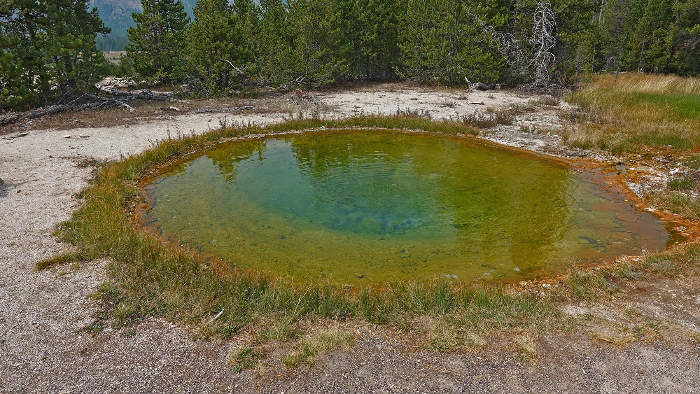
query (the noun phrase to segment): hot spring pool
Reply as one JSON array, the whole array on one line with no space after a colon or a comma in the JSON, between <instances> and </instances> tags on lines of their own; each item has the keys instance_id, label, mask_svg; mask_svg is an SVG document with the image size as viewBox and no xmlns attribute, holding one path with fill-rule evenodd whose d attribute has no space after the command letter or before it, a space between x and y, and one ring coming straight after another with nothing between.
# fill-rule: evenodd
<instances>
[{"instance_id":1,"label":"hot spring pool","mask_svg":"<svg viewBox=\"0 0 700 394\"><path fill-rule=\"evenodd\" d=\"M227 143L214 148L189 161L169 168L145 188L153 204L145 214L145 222L166 235L239 266L299 280L329 280L344 284L380 284L411 279L450 278L468 280L508 280L538 276L559 271L572 264L592 263L642 251L663 249L669 238L663 223L647 212L639 211L620 194L599 186L601 175L591 171L573 169L563 163L530 154L463 139L413 133L345 131L278 136Z\"/></svg>"}]
</instances>

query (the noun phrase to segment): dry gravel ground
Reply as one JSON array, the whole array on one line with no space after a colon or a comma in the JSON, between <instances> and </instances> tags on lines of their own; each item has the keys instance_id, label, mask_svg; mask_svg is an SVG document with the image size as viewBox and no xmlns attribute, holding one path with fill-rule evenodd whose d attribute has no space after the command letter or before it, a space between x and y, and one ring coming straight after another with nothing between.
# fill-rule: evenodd
<instances>
[{"instance_id":1,"label":"dry gravel ground","mask_svg":"<svg viewBox=\"0 0 700 394\"><path fill-rule=\"evenodd\" d=\"M179 133L200 133L219 126L222 114L189 114L140 121L136 124L65 130L39 130L29 127L21 137L20 130L0 137L0 234L0 392L484 392L694 392L700 385L700 358L698 342L689 333L700 329L700 294L698 283L671 281L655 283L608 306L580 304L567 306L567 314L613 320L627 308L635 308L645 318L658 319L672 328L662 338L617 346L593 339L587 332L547 335L536 340L537 360L521 360L507 340L493 339L486 350L438 353L417 347L385 327L355 326L356 342L352 350L335 352L321 358L315 365L291 371L282 366L277 355L273 355L266 369L235 373L225 362L236 341L195 341L191 330L157 319L146 321L132 331L106 331L94 337L79 330L89 323L96 309L90 296L105 279L105 261L95 261L36 272L33 264L65 248L50 235L55 225L70 217L79 202L73 196L87 185L92 169L80 165L85 159L112 160L148 149L154 142ZM319 95L321 112L327 116L346 116L358 113L394 113L398 110L429 110L433 118L447 118L472 111L527 102L530 98L500 91L470 93L409 88L398 85L361 91L332 92ZM560 149L556 134L532 135L515 126L497 130L490 137L502 142L544 151ZM258 113L226 115L228 121L266 123L281 121L288 113ZM587 329L595 334L596 326Z\"/></svg>"}]
</instances>

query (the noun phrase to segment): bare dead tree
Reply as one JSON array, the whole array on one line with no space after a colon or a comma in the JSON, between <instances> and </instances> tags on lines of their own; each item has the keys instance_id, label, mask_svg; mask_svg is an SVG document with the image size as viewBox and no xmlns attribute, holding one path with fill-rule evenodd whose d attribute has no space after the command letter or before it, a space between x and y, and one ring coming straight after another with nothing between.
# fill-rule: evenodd
<instances>
[{"instance_id":1,"label":"bare dead tree","mask_svg":"<svg viewBox=\"0 0 700 394\"><path fill-rule=\"evenodd\" d=\"M556 32L556 23L555 16L550 3L546 0L540 0L536 8L533 18L532 34L529 40L532 50L532 54L528 65L533 81L525 87L530 90L543 91L549 92L557 87L554 84L550 72L556 61L556 57L552 51L556 43L555 30Z\"/></svg>"},{"instance_id":2,"label":"bare dead tree","mask_svg":"<svg viewBox=\"0 0 700 394\"><path fill-rule=\"evenodd\" d=\"M550 3L546 0L539 0L533 15L533 23L530 36L526 41L519 39L513 34L498 31L475 14L471 14L473 21L479 25L484 31L488 33L497 44L499 52L506 60L513 71L532 81L524 86L525 90L551 92L557 89L557 84L552 81L551 70L557 60L552 50L556 44L556 19Z\"/></svg>"},{"instance_id":3,"label":"bare dead tree","mask_svg":"<svg viewBox=\"0 0 700 394\"><path fill-rule=\"evenodd\" d=\"M494 27L486 23L473 13L472 16L473 20L486 32L490 35L493 40L497 43L499 52L506 60L511 68L518 73L525 75L527 74L527 58L524 51L523 46L519 40L511 33L505 33L497 31Z\"/></svg>"}]
</instances>

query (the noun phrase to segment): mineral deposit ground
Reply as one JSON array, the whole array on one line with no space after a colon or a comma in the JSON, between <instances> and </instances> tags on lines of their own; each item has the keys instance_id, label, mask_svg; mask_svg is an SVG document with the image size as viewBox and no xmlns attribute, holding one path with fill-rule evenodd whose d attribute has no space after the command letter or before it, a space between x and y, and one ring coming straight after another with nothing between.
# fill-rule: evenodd
<instances>
[{"instance_id":1,"label":"mineral deposit ground","mask_svg":"<svg viewBox=\"0 0 700 394\"><path fill-rule=\"evenodd\" d=\"M301 116L342 118L365 114L407 113L454 121L472 113L490 113L515 106L530 108L516 114L512 124L496 125L481 133L482 137L503 144L564 157L586 156L596 160L615 162L616 158L602 152L568 148L557 132L565 122L559 115L568 104L544 105L543 98L502 90L479 92L436 90L395 84L308 94L291 93L244 100L184 101L158 105L142 103L131 114L124 108L61 114L0 129L0 348L0 392L495 392L695 392L700 385L700 284L694 275L641 279L625 284L620 291L601 299L557 304L563 314L576 320L574 329L553 331L533 336L521 332L495 331L468 346L442 351L429 344L426 333L407 332L398 327L351 320L341 325L353 338L351 346L320 355L313 364L290 368L282 362L293 344L274 343L266 357L255 366L238 373L230 364L228 356L248 339L240 335L228 340L203 338L191 327L151 317L130 327L93 334L82 329L93 321L99 308L92 296L108 278L106 260L84 261L37 271L34 264L68 248L52 235L56 226L69 218L82 202L75 196L91 182L95 163L115 160L142 152L169 137L207 132L225 125L270 124ZM638 192L655 188L672 169L670 165L650 169L645 181L631 186Z\"/></svg>"}]
</instances>

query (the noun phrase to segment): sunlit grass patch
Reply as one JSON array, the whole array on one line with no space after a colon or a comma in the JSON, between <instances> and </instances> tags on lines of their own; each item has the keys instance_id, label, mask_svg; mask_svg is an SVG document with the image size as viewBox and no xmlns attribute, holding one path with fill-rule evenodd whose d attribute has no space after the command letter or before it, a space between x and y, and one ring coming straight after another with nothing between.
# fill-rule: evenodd
<instances>
[{"instance_id":1,"label":"sunlit grass patch","mask_svg":"<svg viewBox=\"0 0 700 394\"><path fill-rule=\"evenodd\" d=\"M566 282L572 296L582 299L592 299L602 294L612 294L620 289L610 278L616 276L617 271L591 272L582 272L574 269L567 277ZM619 271L626 275L628 271Z\"/></svg>"},{"instance_id":2,"label":"sunlit grass patch","mask_svg":"<svg viewBox=\"0 0 700 394\"><path fill-rule=\"evenodd\" d=\"M696 154L689 157L685 160L684 164L690 168L695 170L700 169L700 154Z\"/></svg>"},{"instance_id":3,"label":"sunlit grass patch","mask_svg":"<svg viewBox=\"0 0 700 394\"><path fill-rule=\"evenodd\" d=\"M337 328L331 328L316 332L302 339L298 345L297 349L283 359L283 363L290 368L295 368L301 364L312 365L319 356L340 349L347 349L351 347L354 342L352 335L347 331Z\"/></svg>"},{"instance_id":4,"label":"sunlit grass patch","mask_svg":"<svg viewBox=\"0 0 700 394\"><path fill-rule=\"evenodd\" d=\"M291 317L279 317L273 316L273 320L274 322L256 329L256 335L255 340L259 343L263 343L271 341L282 342L295 339L302 335L303 331L295 325L295 319Z\"/></svg>"},{"instance_id":5,"label":"sunlit grass patch","mask_svg":"<svg viewBox=\"0 0 700 394\"><path fill-rule=\"evenodd\" d=\"M434 350L443 352L456 350L466 348L479 348L487 345L487 341L484 335L478 332L476 328L469 328L462 324L459 319L452 316L446 316L433 324L428 331L428 338L429 346Z\"/></svg>"},{"instance_id":6,"label":"sunlit grass patch","mask_svg":"<svg viewBox=\"0 0 700 394\"><path fill-rule=\"evenodd\" d=\"M523 360L533 362L538 358L537 347L534 338L526 333L524 334L517 335L514 339L515 344L517 345L520 356Z\"/></svg>"},{"instance_id":7,"label":"sunlit grass patch","mask_svg":"<svg viewBox=\"0 0 700 394\"><path fill-rule=\"evenodd\" d=\"M244 345L233 350L228 356L228 363L236 372L240 372L251 367L255 366L258 361L264 357L265 353L259 349L248 345Z\"/></svg>"},{"instance_id":8,"label":"sunlit grass patch","mask_svg":"<svg viewBox=\"0 0 700 394\"><path fill-rule=\"evenodd\" d=\"M633 151L643 146L660 147L670 147L678 149L690 149L700 141L700 79L636 74L602 75L595 77L593 81L567 97L567 101L581 107L567 116L571 121L578 123L578 127L569 130L565 136L568 142L575 146L590 147L594 146L614 152Z\"/></svg>"}]
</instances>

